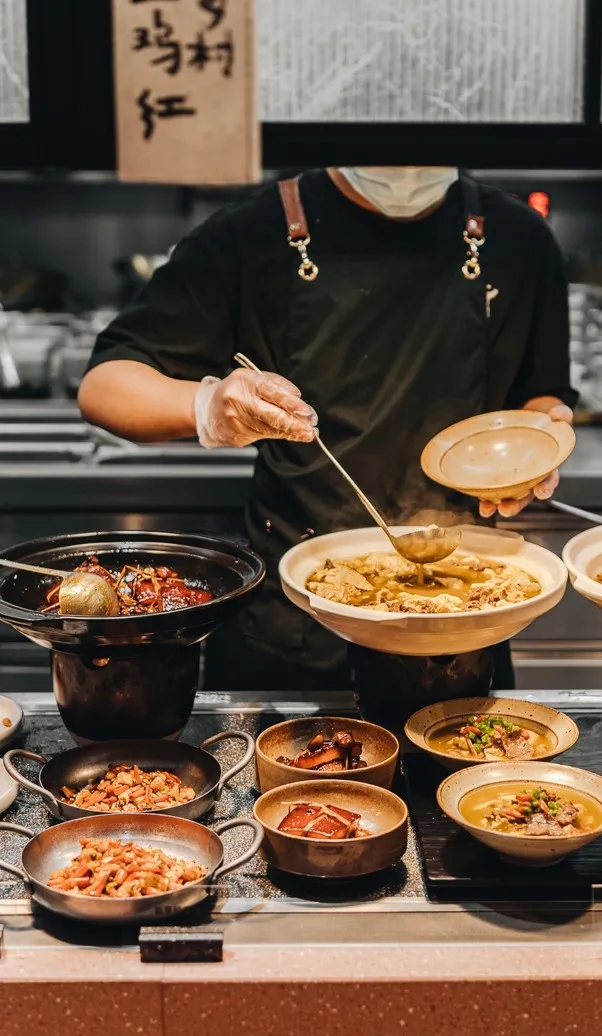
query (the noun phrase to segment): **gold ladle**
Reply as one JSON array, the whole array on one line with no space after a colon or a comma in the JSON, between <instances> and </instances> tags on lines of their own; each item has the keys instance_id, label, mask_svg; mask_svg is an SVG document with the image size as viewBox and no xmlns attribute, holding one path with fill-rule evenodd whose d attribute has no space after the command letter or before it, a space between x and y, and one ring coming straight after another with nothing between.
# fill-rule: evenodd
<instances>
[{"instance_id":1,"label":"gold ladle","mask_svg":"<svg viewBox=\"0 0 602 1036\"><path fill-rule=\"evenodd\" d=\"M445 529L432 524L428 529L408 533L398 536L393 535L383 517L344 468L316 434L315 441L329 460L348 483L373 519L386 535L397 553L417 566L417 577L420 584L424 582L423 565L443 560L450 555L459 545L463 533L457 528ZM263 372L242 353L237 353L234 358L238 364L258 373Z\"/></svg>"},{"instance_id":2,"label":"gold ladle","mask_svg":"<svg viewBox=\"0 0 602 1036\"><path fill-rule=\"evenodd\" d=\"M102 577L90 572L68 572L12 560L0 558L0 567L4 567L57 577L62 580L58 595L59 613L81 616L111 617L120 614L119 601L115 590Z\"/></svg>"}]
</instances>

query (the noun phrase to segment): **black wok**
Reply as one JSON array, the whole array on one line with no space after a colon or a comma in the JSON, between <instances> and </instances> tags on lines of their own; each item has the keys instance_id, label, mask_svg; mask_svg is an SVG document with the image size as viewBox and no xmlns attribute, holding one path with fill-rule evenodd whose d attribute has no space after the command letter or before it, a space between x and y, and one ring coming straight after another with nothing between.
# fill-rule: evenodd
<instances>
[{"instance_id":1,"label":"black wok","mask_svg":"<svg viewBox=\"0 0 602 1036\"><path fill-rule=\"evenodd\" d=\"M121 925L138 924L167 919L198 904L214 890L217 881L252 858L260 847L264 831L255 820L244 818L231 820L220 824L212 831L200 824L178 817L142 813L122 815L107 814L75 820L49 828L35 835L27 828L0 821L0 830L12 831L30 838L22 853L20 868L0 859L0 868L20 878L25 884L34 900L44 907L58 914L88 923ZM123 899L77 895L53 889L46 885L51 873L66 866L79 854L81 838L108 838L134 842L144 847L155 847L183 859L193 860L208 871L205 877L173 891L157 895ZM219 835L230 829L243 826L251 828L255 836L250 848L230 863L223 864L224 848Z\"/></svg>"},{"instance_id":2,"label":"black wok","mask_svg":"<svg viewBox=\"0 0 602 1036\"><path fill-rule=\"evenodd\" d=\"M80 617L40 612L45 594L56 579L28 572L0 569L0 618L36 642L53 649L87 654L111 647L111 654L130 654L132 647L156 644L179 646L198 643L241 606L243 598L260 586L265 574L265 565L257 555L237 544L211 537L157 532L119 531L82 533L66 536L50 537L18 544L3 551L5 558L71 571L94 553L107 569L119 571L124 564L167 565L193 584L212 591L213 599L195 606L161 613L110 617Z\"/></svg>"},{"instance_id":3,"label":"black wok","mask_svg":"<svg viewBox=\"0 0 602 1036\"><path fill-rule=\"evenodd\" d=\"M204 814L218 801L227 782L248 765L254 754L254 740L248 733L235 731L224 731L206 739L199 749L182 742L162 740L134 740L106 742L75 749L59 754L49 761L42 755L23 749L15 749L5 754L4 764L8 774L23 787L42 797L52 816L60 820L68 820L99 815L100 810L88 809L62 802L61 789L64 785L78 791L91 781L101 778L110 766L123 763L146 770L165 770L176 774L184 784L193 788L196 793L194 799L178 805L145 812L181 817L193 820ZM212 744L235 738L246 743L246 749L242 758L224 774L216 758L204 750ZM42 764L38 785L24 777L15 766L16 759L29 759Z\"/></svg>"},{"instance_id":4,"label":"black wok","mask_svg":"<svg viewBox=\"0 0 602 1036\"><path fill-rule=\"evenodd\" d=\"M61 717L76 743L121 739L178 737L191 714L198 683L201 642L226 619L236 613L260 587L265 574L265 564L256 554L232 542L204 536L123 531L87 533L42 539L17 545L4 551L6 558L71 571L93 553L107 569L119 571L124 563L167 565L192 583L212 591L213 599L195 606L156 614L108 617L82 617L42 613L39 609L53 578L0 568L0 618L31 640L52 650L51 663L54 690Z\"/></svg>"}]
</instances>

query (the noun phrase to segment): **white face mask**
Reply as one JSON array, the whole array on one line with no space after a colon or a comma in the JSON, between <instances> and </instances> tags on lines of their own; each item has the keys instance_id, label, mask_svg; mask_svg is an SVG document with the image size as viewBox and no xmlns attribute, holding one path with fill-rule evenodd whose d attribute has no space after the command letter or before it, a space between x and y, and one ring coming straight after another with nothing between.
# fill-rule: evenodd
<instances>
[{"instance_id":1,"label":"white face mask","mask_svg":"<svg viewBox=\"0 0 602 1036\"><path fill-rule=\"evenodd\" d=\"M458 178L458 170L454 167L397 167L341 167L340 171L352 187L388 218L411 218L416 216L442 201L449 188Z\"/></svg>"}]
</instances>

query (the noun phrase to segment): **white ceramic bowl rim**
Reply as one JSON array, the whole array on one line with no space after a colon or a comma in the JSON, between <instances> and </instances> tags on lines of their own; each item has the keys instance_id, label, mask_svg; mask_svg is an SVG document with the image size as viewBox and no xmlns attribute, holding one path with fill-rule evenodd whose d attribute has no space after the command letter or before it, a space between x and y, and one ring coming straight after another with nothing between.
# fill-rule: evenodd
<instances>
[{"instance_id":1,"label":"white ceramic bowl rim","mask_svg":"<svg viewBox=\"0 0 602 1036\"><path fill-rule=\"evenodd\" d=\"M8 696L0 695L0 744L14 737L23 720L23 712L19 704ZM13 724L9 727L5 727L1 722L5 717L10 719Z\"/></svg>"}]
</instances>

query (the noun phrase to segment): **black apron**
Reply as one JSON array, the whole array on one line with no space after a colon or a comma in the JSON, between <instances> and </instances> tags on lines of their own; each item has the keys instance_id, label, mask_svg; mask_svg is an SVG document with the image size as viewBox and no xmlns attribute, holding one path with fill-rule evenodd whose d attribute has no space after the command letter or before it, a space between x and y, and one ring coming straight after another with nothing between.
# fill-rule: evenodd
<instances>
[{"instance_id":1,"label":"black apron","mask_svg":"<svg viewBox=\"0 0 602 1036\"><path fill-rule=\"evenodd\" d=\"M320 416L320 435L392 524L427 523L453 511L458 520L473 520L477 510L471 501L429 481L420 469L419 457L429 439L448 425L488 410L488 326L485 273L470 281L461 273L467 247L462 238L469 214L479 214L478 189L473 181L461 176L455 244L452 250L370 255L320 254L318 234L312 242L312 257L319 266L319 276L311 282L298 277L298 262L291 263L292 290L285 360L278 372L293 381ZM339 674L346 663L346 645L285 599L276 572L281 555L302 538L371 524L361 504L316 446L275 441L261 442L247 518L250 543L267 561L268 572L263 591L236 620L236 633L252 647L251 669L261 656L279 672L306 667L314 673ZM225 630L207 642L207 689L220 689L219 664L227 668L234 629ZM263 685L272 685L266 673Z\"/></svg>"}]
</instances>

